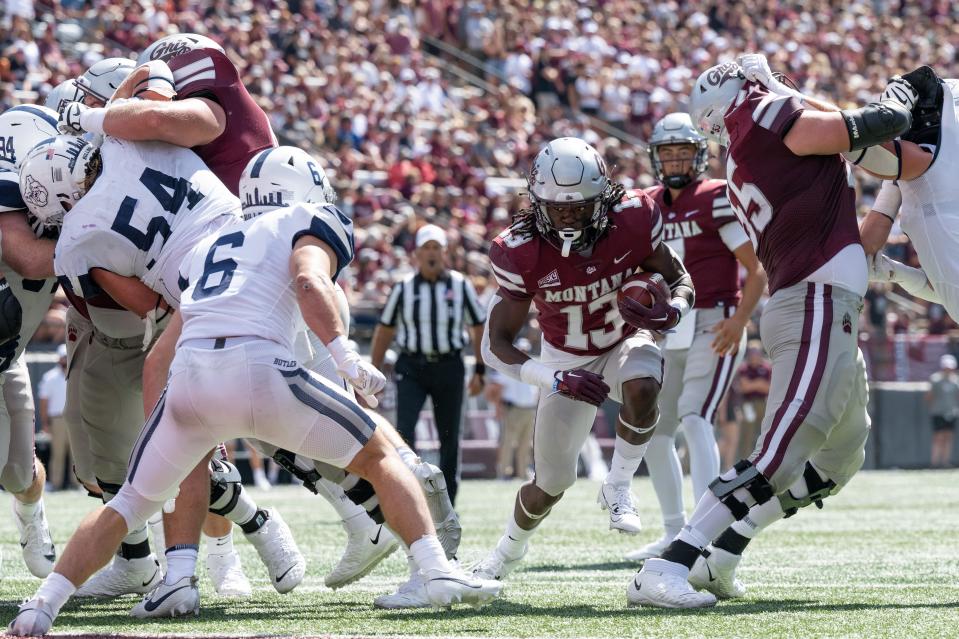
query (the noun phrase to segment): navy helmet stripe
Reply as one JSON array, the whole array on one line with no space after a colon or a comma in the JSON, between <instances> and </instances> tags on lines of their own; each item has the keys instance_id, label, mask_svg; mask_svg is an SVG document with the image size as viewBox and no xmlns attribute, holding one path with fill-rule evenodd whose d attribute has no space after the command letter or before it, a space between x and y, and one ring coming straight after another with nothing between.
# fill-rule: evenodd
<instances>
[{"instance_id":1,"label":"navy helmet stripe","mask_svg":"<svg viewBox=\"0 0 959 639\"><path fill-rule=\"evenodd\" d=\"M21 105L10 108L6 113L20 111L28 112L41 118L56 129L57 125L57 119L36 106L28 105Z\"/></svg>"},{"instance_id":2,"label":"navy helmet stripe","mask_svg":"<svg viewBox=\"0 0 959 639\"><path fill-rule=\"evenodd\" d=\"M250 178L258 178L262 167L268 155L274 150L274 148L270 148L261 152L257 158L251 170Z\"/></svg>"}]
</instances>

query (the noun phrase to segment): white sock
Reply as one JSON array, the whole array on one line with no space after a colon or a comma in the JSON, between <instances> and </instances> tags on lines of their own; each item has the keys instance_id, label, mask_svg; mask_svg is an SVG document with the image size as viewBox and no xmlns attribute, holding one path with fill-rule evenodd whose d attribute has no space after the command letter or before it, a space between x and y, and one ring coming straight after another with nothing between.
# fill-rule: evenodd
<instances>
[{"instance_id":1,"label":"white sock","mask_svg":"<svg viewBox=\"0 0 959 639\"><path fill-rule=\"evenodd\" d=\"M264 481L268 481L265 473L263 468L258 468L253 470L254 483L263 483Z\"/></svg>"},{"instance_id":2,"label":"white sock","mask_svg":"<svg viewBox=\"0 0 959 639\"><path fill-rule=\"evenodd\" d=\"M24 503L17 499L14 499L14 510L21 520L26 521L33 518L43 508L43 502L42 498L40 500L30 503Z\"/></svg>"},{"instance_id":3,"label":"white sock","mask_svg":"<svg viewBox=\"0 0 959 639\"><path fill-rule=\"evenodd\" d=\"M348 532L353 531L352 525L357 526L355 530L367 529L373 522L367 512L362 506L351 501L341 486L326 479L321 478L316 484L319 494L325 498L346 525Z\"/></svg>"},{"instance_id":4,"label":"white sock","mask_svg":"<svg viewBox=\"0 0 959 639\"><path fill-rule=\"evenodd\" d=\"M650 439L646 459L647 468L662 512L667 535L675 536L685 523L683 496L682 471L672 436L654 434ZM682 520L676 526L677 518Z\"/></svg>"},{"instance_id":5,"label":"white sock","mask_svg":"<svg viewBox=\"0 0 959 639\"><path fill-rule=\"evenodd\" d=\"M693 486L694 497L698 501L708 489L708 485L719 475L720 467L719 453L712 425L699 415L691 414L682 418L682 425L690 456L690 470Z\"/></svg>"},{"instance_id":6,"label":"white sock","mask_svg":"<svg viewBox=\"0 0 959 639\"><path fill-rule=\"evenodd\" d=\"M207 555L224 555L234 553L233 538L232 528L227 534L221 537L207 537Z\"/></svg>"},{"instance_id":7,"label":"white sock","mask_svg":"<svg viewBox=\"0 0 959 639\"><path fill-rule=\"evenodd\" d=\"M343 520L345 528L348 534L359 533L365 531L370 528L377 525L364 509L360 508L361 511Z\"/></svg>"},{"instance_id":8,"label":"white sock","mask_svg":"<svg viewBox=\"0 0 959 639\"><path fill-rule=\"evenodd\" d=\"M749 511L745 518L732 524L733 530L744 537L752 539L757 536L760 532L771 524L781 519L785 516L780 501L776 496L763 504L754 505Z\"/></svg>"},{"instance_id":9,"label":"white sock","mask_svg":"<svg viewBox=\"0 0 959 639\"><path fill-rule=\"evenodd\" d=\"M525 553L528 542L535 532L536 528L530 530L526 530L522 528L516 523L513 515L510 515L504 535L500 539L496 548L508 559L515 559L520 557Z\"/></svg>"},{"instance_id":10,"label":"white sock","mask_svg":"<svg viewBox=\"0 0 959 639\"><path fill-rule=\"evenodd\" d=\"M712 492L707 492L698 503L692 515L689 519L689 523L676 537L701 549L713 540L735 520L728 507L721 503Z\"/></svg>"},{"instance_id":11,"label":"white sock","mask_svg":"<svg viewBox=\"0 0 959 639\"><path fill-rule=\"evenodd\" d=\"M440 572L452 572L452 567L446 557L445 552L436 535L425 535L410 545L410 551L416 564L422 571L427 572L437 571Z\"/></svg>"},{"instance_id":12,"label":"white sock","mask_svg":"<svg viewBox=\"0 0 959 639\"><path fill-rule=\"evenodd\" d=\"M684 513L680 513L675 515L664 515L664 522L665 536L670 539L672 539L676 537L686 524L686 518Z\"/></svg>"},{"instance_id":13,"label":"white sock","mask_svg":"<svg viewBox=\"0 0 959 639\"><path fill-rule=\"evenodd\" d=\"M629 484L640 465L649 443L635 444L628 443L618 435L615 439L614 450L609 472L606 479L606 483L616 485Z\"/></svg>"},{"instance_id":14,"label":"white sock","mask_svg":"<svg viewBox=\"0 0 959 639\"><path fill-rule=\"evenodd\" d=\"M652 571L678 576L685 580L688 579L689 569L682 564L670 561L660 558L651 558L646 560L641 572Z\"/></svg>"},{"instance_id":15,"label":"white sock","mask_svg":"<svg viewBox=\"0 0 959 639\"><path fill-rule=\"evenodd\" d=\"M248 491L244 490L241 484L234 484L228 487L227 495L230 490L238 491L237 501L233 507L227 512L223 513L224 517L234 523L241 526L250 522L257 515L257 506L250 496ZM222 508L225 504L218 504L211 504L212 507L217 507Z\"/></svg>"},{"instance_id":16,"label":"white sock","mask_svg":"<svg viewBox=\"0 0 959 639\"><path fill-rule=\"evenodd\" d=\"M173 584L185 577L192 577L195 573L198 551L197 545L180 545L169 548L166 552L167 566L167 570L164 581L167 585Z\"/></svg>"},{"instance_id":17,"label":"white sock","mask_svg":"<svg viewBox=\"0 0 959 639\"><path fill-rule=\"evenodd\" d=\"M56 572L51 572L42 582L35 595L36 598L42 598L54 609L54 614L58 614L61 608L68 600L76 590L76 587L64 576Z\"/></svg>"},{"instance_id":18,"label":"white sock","mask_svg":"<svg viewBox=\"0 0 959 639\"><path fill-rule=\"evenodd\" d=\"M148 540L148 534L146 524L143 525L129 533L122 541L123 544L132 545L136 545Z\"/></svg>"},{"instance_id":19,"label":"white sock","mask_svg":"<svg viewBox=\"0 0 959 639\"><path fill-rule=\"evenodd\" d=\"M421 459L419 457L412 449L404 445L396 447L396 451L405 465L411 470L412 470L421 463Z\"/></svg>"}]
</instances>

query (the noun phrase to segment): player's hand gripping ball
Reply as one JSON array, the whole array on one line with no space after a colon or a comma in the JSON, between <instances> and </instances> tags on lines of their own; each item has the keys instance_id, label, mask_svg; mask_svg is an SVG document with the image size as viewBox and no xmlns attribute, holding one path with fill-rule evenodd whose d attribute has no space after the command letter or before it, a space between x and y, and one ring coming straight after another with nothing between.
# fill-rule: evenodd
<instances>
[{"instance_id":1,"label":"player's hand gripping ball","mask_svg":"<svg viewBox=\"0 0 959 639\"><path fill-rule=\"evenodd\" d=\"M654 272L641 272L631 276L624 281L618 292L617 301L621 315L627 323L635 327L648 330L665 330L673 327L679 322L679 311L670 304L670 291L662 275Z\"/></svg>"}]
</instances>

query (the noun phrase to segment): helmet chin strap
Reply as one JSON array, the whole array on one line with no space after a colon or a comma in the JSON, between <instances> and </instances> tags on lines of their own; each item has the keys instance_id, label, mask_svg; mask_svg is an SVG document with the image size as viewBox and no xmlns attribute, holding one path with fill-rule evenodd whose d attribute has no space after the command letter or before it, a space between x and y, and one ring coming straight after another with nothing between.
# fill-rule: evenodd
<instances>
[{"instance_id":1,"label":"helmet chin strap","mask_svg":"<svg viewBox=\"0 0 959 639\"><path fill-rule=\"evenodd\" d=\"M569 256L573 244L582 234L582 230L574 229L561 229L556 231L563 244L561 250L561 256L565 258Z\"/></svg>"}]
</instances>

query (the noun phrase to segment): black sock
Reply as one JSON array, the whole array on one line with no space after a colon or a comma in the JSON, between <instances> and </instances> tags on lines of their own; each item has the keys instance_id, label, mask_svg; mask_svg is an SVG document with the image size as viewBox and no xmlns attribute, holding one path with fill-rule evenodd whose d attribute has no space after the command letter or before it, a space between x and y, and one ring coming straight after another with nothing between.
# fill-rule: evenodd
<instances>
[{"instance_id":1,"label":"black sock","mask_svg":"<svg viewBox=\"0 0 959 639\"><path fill-rule=\"evenodd\" d=\"M666 548L661 556L662 559L681 564L690 569L702 552L699 549L686 542L676 539Z\"/></svg>"},{"instance_id":2,"label":"black sock","mask_svg":"<svg viewBox=\"0 0 959 639\"><path fill-rule=\"evenodd\" d=\"M730 526L713 542L713 546L727 551L735 555L741 555L751 540L751 539L738 533Z\"/></svg>"}]
</instances>

